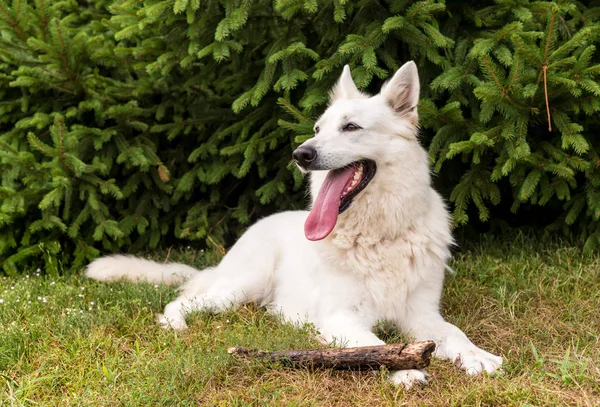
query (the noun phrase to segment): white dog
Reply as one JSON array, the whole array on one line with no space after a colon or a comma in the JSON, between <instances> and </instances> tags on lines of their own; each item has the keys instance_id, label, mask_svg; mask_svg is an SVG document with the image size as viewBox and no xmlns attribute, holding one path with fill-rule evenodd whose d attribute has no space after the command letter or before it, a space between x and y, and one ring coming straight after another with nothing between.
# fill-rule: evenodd
<instances>
[{"instance_id":1,"label":"white dog","mask_svg":"<svg viewBox=\"0 0 600 407\"><path fill-rule=\"evenodd\" d=\"M202 271L180 264L160 264L132 257L118 256L99 258L88 266L87 276L101 281L140 280L154 283L183 284L180 296L166 306L160 321L164 326L176 329L186 329L185 315L200 308L218 312L238 303L255 302L283 315L286 320L313 323L320 333L320 340L344 346L368 346L384 344L371 330L378 321L389 321L415 340L434 340L437 346L434 356L452 361L470 374L493 373L501 367L502 359L476 347L460 329L444 320L438 311L451 239L448 214L442 199L431 186L428 156L417 140L418 120L419 81L416 64L409 62L402 66L376 96L370 97L358 91L347 65L332 93L330 105L314 127L316 136L295 149L294 157L301 170L311 174L312 210L285 212L262 219L250 228L231 249L218 266ZM390 381L409 387L416 383L426 383L427 375L422 369L392 372Z\"/></svg>"}]
</instances>

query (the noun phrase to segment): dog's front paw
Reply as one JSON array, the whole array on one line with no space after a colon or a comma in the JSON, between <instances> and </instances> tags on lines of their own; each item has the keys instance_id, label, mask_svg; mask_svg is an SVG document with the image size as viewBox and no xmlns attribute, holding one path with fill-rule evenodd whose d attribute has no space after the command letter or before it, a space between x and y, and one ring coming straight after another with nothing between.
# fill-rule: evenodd
<instances>
[{"instance_id":1,"label":"dog's front paw","mask_svg":"<svg viewBox=\"0 0 600 407\"><path fill-rule=\"evenodd\" d=\"M414 384L421 385L426 385L428 381L429 374L424 370L410 369L408 370L401 370L393 372L390 376L389 380L396 385L402 385L407 390L411 388Z\"/></svg>"},{"instance_id":2,"label":"dog's front paw","mask_svg":"<svg viewBox=\"0 0 600 407\"><path fill-rule=\"evenodd\" d=\"M474 349L470 349L464 352L462 352L453 360L456 366L464 370L471 375L477 375L485 372L489 374L495 373L499 373L503 362L503 358L492 354L481 349L474 347Z\"/></svg>"},{"instance_id":3,"label":"dog's front paw","mask_svg":"<svg viewBox=\"0 0 600 407\"><path fill-rule=\"evenodd\" d=\"M188 327L184 319L182 318L169 318L162 314L158 314L157 319L160 326L164 329L170 330L171 329L181 331L186 330Z\"/></svg>"}]
</instances>

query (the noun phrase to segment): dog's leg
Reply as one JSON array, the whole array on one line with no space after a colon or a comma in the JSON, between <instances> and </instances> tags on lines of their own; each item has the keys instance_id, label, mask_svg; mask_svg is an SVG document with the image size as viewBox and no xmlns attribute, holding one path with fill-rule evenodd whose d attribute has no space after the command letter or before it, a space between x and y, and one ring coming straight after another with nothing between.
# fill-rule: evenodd
<instances>
[{"instance_id":1,"label":"dog's leg","mask_svg":"<svg viewBox=\"0 0 600 407\"><path fill-rule=\"evenodd\" d=\"M193 298L189 298L183 295L173 301L167 304L163 314L158 314L158 321L161 326L166 329L183 330L188 328L185 318L189 313L200 310L201 309L200 304L195 302Z\"/></svg>"},{"instance_id":2,"label":"dog's leg","mask_svg":"<svg viewBox=\"0 0 600 407\"><path fill-rule=\"evenodd\" d=\"M262 305L270 301L273 291L274 277L278 256L278 247L274 244L261 246L261 240L255 235L256 229L251 229L234 246L217 267L200 272L184 285L180 296L165 307L164 314L159 315L159 322L163 327L181 330L188 328L184 318L192 312L203 310L215 313L224 311L230 307L245 303L255 302Z\"/></svg>"},{"instance_id":3,"label":"dog's leg","mask_svg":"<svg viewBox=\"0 0 600 407\"><path fill-rule=\"evenodd\" d=\"M343 347L355 347L385 345L385 342L380 339L372 332L370 328L361 323L359 318L354 317L351 313L337 313L330 316L321 324L319 340L325 343ZM390 372L389 380L396 385L401 385L408 389L417 384L427 384L428 373L424 370L414 369L409 369Z\"/></svg>"},{"instance_id":4,"label":"dog's leg","mask_svg":"<svg viewBox=\"0 0 600 407\"><path fill-rule=\"evenodd\" d=\"M167 304L162 315L159 315L159 323L165 328L183 330L187 328L185 317L189 314L196 311L207 311L213 313L223 312L230 308L240 304L254 302L262 302L268 294L270 286L265 270L253 270L245 269L243 273L233 273L228 270L221 270L221 265L219 268L199 273L196 277L186 283L182 289L182 294L173 301Z\"/></svg>"},{"instance_id":5,"label":"dog's leg","mask_svg":"<svg viewBox=\"0 0 600 407\"><path fill-rule=\"evenodd\" d=\"M473 344L459 328L445 321L439 312L439 300L432 300L439 298L441 290L436 287L422 287L412 292L407 301L406 316L398 323L406 332L416 340L433 340L436 344L436 350L434 356L441 359L450 360L469 374L476 375L484 372L491 373L497 372L501 367L503 359L479 348Z\"/></svg>"},{"instance_id":6,"label":"dog's leg","mask_svg":"<svg viewBox=\"0 0 600 407\"><path fill-rule=\"evenodd\" d=\"M160 324L163 328L179 330L187 329L187 325L184 318L191 313L197 311L205 310L214 313L225 310L230 305L235 305L236 301L236 297L235 293L241 291L241 287L235 287L231 286L224 290L220 290L215 287L218 281L218 277L215 273L215 270L207 270L200 273L194 278L189 281L183 286L181 295L171 302L166 305L163 314L159 314L158 319ZM235 279L231 279L233 284L235 284Z\"/></svg>"}]
</instances>

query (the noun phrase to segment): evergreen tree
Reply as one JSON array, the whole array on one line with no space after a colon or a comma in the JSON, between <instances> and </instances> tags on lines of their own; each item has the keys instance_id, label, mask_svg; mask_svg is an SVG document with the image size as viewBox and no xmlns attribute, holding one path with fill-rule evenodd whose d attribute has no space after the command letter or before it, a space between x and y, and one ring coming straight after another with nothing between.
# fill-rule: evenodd
<instances>
[{"instance_id":1,"label":"evergreen tree","mask_svg":"<svg viewBox=\"0 0 600 407\"><path fill-rule=\"evenodd\" d=\"M439 1L249 0L120 0L96 2L0 0L0 259L6 272L14 272L20 266L44 263L47 272L56 272L61 261L78 267L101 252L134 251L188 238L221 250L254 219L277 210L305 207L302 178L290 162L292 148L312 134L313 121L328 103L328 92L345 64L350 64L359 89L375 91L405 60L417 60L425 94L419 109L433 162L446 183L458 225L468 221L468 208L475 204L483 221L490 216L489 205L512 199L514 211L525 205L565 205L555 225L581 234L590 250L600 244L597 141L590 136L597 128L598 94L597 76L598 9L569 1L540 2L499 0L478 6Z\"/></svg>"},{"instance_id":2,"label":"evergreen tree","mask_svg":"<svg viewBox=\"0 0 600 407\"><path fill-rule=\"evenodd\" d=\"M600 171L598 129L598 112L600 108L600 67L596 50L600 32L598 7L586 8L583 3L568 1L545 2L499 0L492 5L480 8L465 7L447 22L448 31L458 40L449 58L450 66L431 82L431 97L421 102L420 111L423 125L436 131L430 146L430 154L438 173L453 161L463 163L452 167L452 175L461 177L454 184L450 199L454 206L454 222L464 225L469 220L467 209L472 204L476 206L481 221L490 219L489 204L496 205L502 200L511 200L511 211L516 212L524 205L559 206L557 219L548 219L550 230L560 228L569 235L581 237L588 252L600 246Z\"/></svg>"}]
</instances>

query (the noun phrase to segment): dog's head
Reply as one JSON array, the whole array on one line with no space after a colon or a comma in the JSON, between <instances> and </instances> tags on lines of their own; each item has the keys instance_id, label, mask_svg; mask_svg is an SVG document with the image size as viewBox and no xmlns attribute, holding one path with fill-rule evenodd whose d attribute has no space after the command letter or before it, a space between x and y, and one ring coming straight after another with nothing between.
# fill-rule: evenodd
<instances>
[{"instance_id":1,"label":"dog's head","mask_svg":"<svg viewBox=\"0 0 600 407\"><path fill-rule=\"evenodd\" d=\"M305 235L310 240L320 240L328 236L336 225L338 215L348 209L354 200L360 198L359 194L373 182L378 171L384 171L413 150L418 141L416 137L418 122L417 107L420 87L416 65L411 61L403 65L388 82L383 85L379 94L371 97L359 91L352 78L349 67L345 66L342 75L331 93L331 102L328 108L315 124L315 136L301 145L294 151L293 156L298 166L304 172L323 171L325 175L317 191L313 191L313 206L305 224Z\"/></svg>"}]
</instances>

